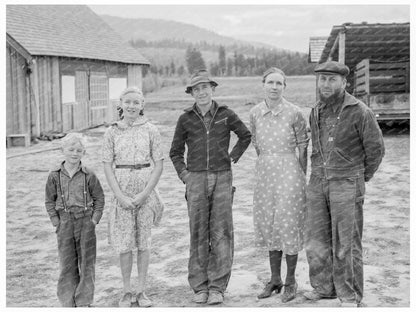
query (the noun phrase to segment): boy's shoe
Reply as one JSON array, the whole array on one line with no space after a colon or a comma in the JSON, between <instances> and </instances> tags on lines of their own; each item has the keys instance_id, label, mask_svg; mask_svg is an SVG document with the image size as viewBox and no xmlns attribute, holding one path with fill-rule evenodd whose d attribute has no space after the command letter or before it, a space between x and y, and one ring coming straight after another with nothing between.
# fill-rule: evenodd
<instances>
[{"instance_id":1,"label":"boy's shoe","mask_svg":"<svg viewBox=\"0 0 416 312\"><path fill-rule=\"evenodd\" d=\"M119 301L119 307L130 307L131 305L131 301L133 296L131 292L127 292L126 294L125 292Z\"/></svg>"},{"instance_id":2,"label":"boy's shoe","mask_svg":"<svg viewBox=\"0 0 416 312\"><path fill-rule=\"evenodd\" d=\"M153 303L147 296L143 291L142 293L140 293L136 296L136 300L139 307L150 307L154 304Z\"/></svg>"},{"instance_id":3,"label":"boy's shoe","mask_svg":"<svg viewBox=\"0 0 416 312\"><path fill-rule=\"evenodd\" d=\"M194 294L193 301L196 303L203 304L201 303L206 303L208 299L208 292L204 291L201 291Z\"/></svg>"},{"instance_id":4,"label":"boy's shoe","mask_svg":"<svg viewBox=\"0 0 416 312\"><path fill-rule=\"evenodd\" d=\"M352 307L356 308L360 306L355 302L341 302L340 307Z\"/></svg>"},{"instance_id":5,"label":"boy's shoe","mask_svg":"<svg viewBox=\"0 0 416 312\"><path fill-rule=\"evenodd\" d=\"M314 301L322 299L336 299L337 297L337 296L333 294L329 295L323 295L319 293L315 290L313 290L311 291L306 292L302 295L308 300L312 300Z\"/></svg>"},{"instance_id":6,"label":"boy's shoe","mask_svg":"<svg viewBox=\"0 0 416 312\"><path fill-rule=\"evenodd\" d=\"M223 303L223 294L217 291L210 291L207 303L210 305L214 305Z\"/></svg>"}]
</instances>

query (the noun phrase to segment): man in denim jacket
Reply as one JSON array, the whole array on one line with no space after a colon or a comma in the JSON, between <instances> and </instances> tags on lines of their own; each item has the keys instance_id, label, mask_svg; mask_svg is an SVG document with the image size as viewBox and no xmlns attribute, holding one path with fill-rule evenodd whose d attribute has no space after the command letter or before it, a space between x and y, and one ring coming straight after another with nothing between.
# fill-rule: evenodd
<instances>
[{"instance_id":1,"label":"man in denim jacket","mask_svg":"<svg viewBox=\"0 0 416 312\"><path fill-rule=\"evenodd\" d=\"M341 63L330 61L319 65L314 69L318 76L319 103L311 110L310 121L312 139L311 174L307 192L308 204L307 239L306 248L310 280L313 291L305 293L305 297L310 300L317 300L327 298L339 298L342 306L359 306L363 296L363 264L362 257L363 205L365 189L365 183L371 179L377 169L384 155L384 145L381 131L372 111L363 103L345 91L346 77L349 73L349 68Z\"/></svg>"},{"instance_id":2,"label":"man in denim jacket","mask_svg":"<svg viewBox=\"0 0 416 312\"><path fill-rule=\"evenodd\" d=\"M192 76L190 85L188 85L185 92L192 95L195 100L195 104L189 108L179 117L175 131L170 152L170 156L180 179L186 184L186 194L190 227L190 255L188 267L188 280L194 292L194 302L199 303L218 304L223 302L223 295L230 277L233 257L232 186L231 160L236 163L249 145L251 140L251 133L235 113L225 106L218 104L211 99L217 83L210 79L206 70L200 70ZM237 133L238 141L229 154L230 131ZM184 159L185 143L187 147L187 158L186 165Z\"/></svg>"}]
</instances>

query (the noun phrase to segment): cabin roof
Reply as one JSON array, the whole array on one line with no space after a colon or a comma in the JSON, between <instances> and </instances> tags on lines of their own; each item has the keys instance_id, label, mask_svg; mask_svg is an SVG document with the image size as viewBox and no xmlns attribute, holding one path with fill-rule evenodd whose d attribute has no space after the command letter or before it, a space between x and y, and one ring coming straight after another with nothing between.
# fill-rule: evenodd
<instances>
[{"instance_id":1,"label":"cabin roof","mask_svg":"<svg viewBox=\"0 0 416 312\"><path fill-rule=\"evenodd\" d=\"M410 57L410 23L370 24L364 22L359 24L347 23L333 27L320 57L319 63L327 61L331 56L333 60L337 60L339 51L337 41L339 34L345 32L345 64L352 69L363 59L385 62L408 61Z\"/></svg>"},{"instance_id":2,"label":"cabin roof","mask_svg":"<svg viewBox=\"0 0 416 312\"><path fill-rule=\"evenodd\" d=\"M132 64L143 64L148 65L149 61L130 45L95 13L88 6L82 5L6 5L6 32L33 56L56 56L104 60Z\"/></svg>"}]
</instances>

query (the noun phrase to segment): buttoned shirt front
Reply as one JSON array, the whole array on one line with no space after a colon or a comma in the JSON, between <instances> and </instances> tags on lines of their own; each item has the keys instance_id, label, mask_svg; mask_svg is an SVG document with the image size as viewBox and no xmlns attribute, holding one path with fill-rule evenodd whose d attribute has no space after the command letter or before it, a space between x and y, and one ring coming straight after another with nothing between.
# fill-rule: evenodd
<instances>
[{"instance_id":1,"label":"buttoned shirt front","mask_svg":"<svg viewBox=\"0 0 416 312\"><path fill-rule=\"evenodd\" d=\"M336 124L337 124L343 101L343 98L339 103L331 104L326 104L321 102L319 105L319 112L320 142L325 159L327 159L330 152L334 146L334 131Z\"/></svg>"},{"instance_id":2,"label":"buttoned shirt front","mask_svg":"<svg viewBox=\"0 0 416 312\"><path fill-rule=\"evenodd\" d=\"M93 217L97 224L101 218L103 212L105 200L103 190L99 181L95 174L80 164L77 170L71 178L69 174L62 163L59 168L52 171L49 175L45 190L45 205L52 222L58 218L58 210L62 210L66 208L72 212L77 213L85 210L85 207L93 209ZM63 201L61 196L63 192ZM85 189L86 194L83 193Z\"/></svg>"}]
</instances>

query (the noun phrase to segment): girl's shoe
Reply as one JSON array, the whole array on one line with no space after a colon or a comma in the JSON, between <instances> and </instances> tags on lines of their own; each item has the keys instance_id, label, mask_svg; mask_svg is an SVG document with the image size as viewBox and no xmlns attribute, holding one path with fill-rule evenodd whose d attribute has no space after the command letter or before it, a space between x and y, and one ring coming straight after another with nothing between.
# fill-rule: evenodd
<instances>
[{"instance_id":1,"label":"girl's shoe","mask_svg":"<svg viewBox=\"0 0 416 312\"><path fill-rule=\"evenodd\" d=\"M153 305L152 301L148 298L144 292L140 293L136 296L137 303L139 307L151 307Z\"/></svg>"},{"instance_id":2,"label":"girl's shoe","mask_svg":"<svg viewBox=\"0 0 416 312\"><path fill-rule=\"evenodd\" d=\"M270 297L274 290L278 295L280 293L284 285L283 283L276 285L274 284L270 281L265 287L262 292L257 297L260 299L266 298Z\"/></svg>"},{"instance_id":3,"label":"girl's shoe","mask_svg":"<svg viewBox=\"0 0 416 312\"><path fill-rule=\"evenodd\" d=\"M130 307L131 305L132 296L133 296L131 292L127 292L126 294L125 292L119 301L119 307Z\"/></svg>"},{"instance_id":4,"label":"girl's shoe","mask_svg":"<svg viewBox=\"0 0 416 312\"><path fill-rule=\"evenodd\" d=\"M297 284L295 281L295 283L290 285L286 285L285 288L283 295L282 293L281 301L284 303L285 303L292 300L296 297L297 289Z\"/></svg>"}]
</instances>

